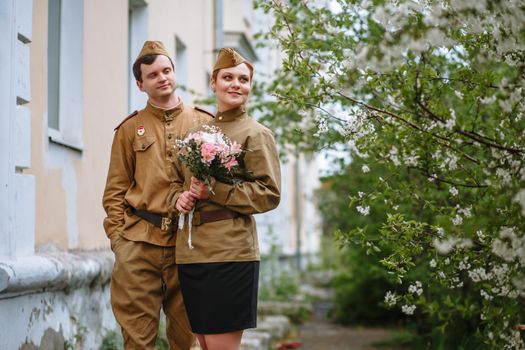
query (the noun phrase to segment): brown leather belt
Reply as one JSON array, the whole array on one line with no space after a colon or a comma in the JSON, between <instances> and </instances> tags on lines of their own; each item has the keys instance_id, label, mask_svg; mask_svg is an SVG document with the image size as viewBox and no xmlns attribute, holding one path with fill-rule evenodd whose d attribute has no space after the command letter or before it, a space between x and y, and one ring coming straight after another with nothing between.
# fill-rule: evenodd
<instances>
[{"instance_id":1,"label":"brown leather belt","mask_svg":"<svg viewBox=\"0 0 525 350\"><path fill-rule=\"evenodd\" d=\"M130 207L131 212L135 215L145 220L164 231L168 231L172 224L172 220L167 217L163 217L162 215L156 214L144 210L133 208L135 207Z\"/></svg>"},{"instance_id":2,"label":"brown leather belt","mask_svg":"<svg viewBox=\"0 0 525 350\"><path fill-rule=\"evenodd\" d=\"M222 208L224 209L220 209L208 211L194 211L193 217L192 224L196 226L207 223L224 220L228 219L232 219L237 217L241 215L227 208Z\"/></svg>"}]
</instances>

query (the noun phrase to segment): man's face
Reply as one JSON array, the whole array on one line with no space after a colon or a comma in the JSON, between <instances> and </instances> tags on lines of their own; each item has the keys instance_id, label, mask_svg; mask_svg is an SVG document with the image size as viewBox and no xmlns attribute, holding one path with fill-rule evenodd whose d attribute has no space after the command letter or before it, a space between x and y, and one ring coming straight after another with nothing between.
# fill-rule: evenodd
<instances>
[{"instance_id":1,"label":"man's face","mask_svg":"<svg viewBox=\"0 0 525 350\"><path fill-rule=\"evenodd\" d=\"M168 97L174 93L176 86L175 76L171 62L169 58L163 55L158 55L154 62L150 65L141 64L142 82L137 81L137 85L141 91L146 92L149 97L154 100Z\"/></svg>"}]
</instances>

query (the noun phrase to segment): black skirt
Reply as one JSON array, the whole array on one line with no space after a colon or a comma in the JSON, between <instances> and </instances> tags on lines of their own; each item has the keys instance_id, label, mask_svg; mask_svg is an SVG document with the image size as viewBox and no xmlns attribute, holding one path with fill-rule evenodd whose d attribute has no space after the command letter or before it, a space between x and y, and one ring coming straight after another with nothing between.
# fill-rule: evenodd
<instances>
[{"instance_id":1,"label":"black skirt","mask_svg":"<svg viewBox=\"0 0 525 350\"><path fill-rule=\"evenodd\" d=\"M244 262L207 263L185 264L178 264L179 277L185 305L192 330L195 334L216 334L232 332L256 327L257 315L257 305L259 266L259 261Z\"/></svg>"}]
</instances>

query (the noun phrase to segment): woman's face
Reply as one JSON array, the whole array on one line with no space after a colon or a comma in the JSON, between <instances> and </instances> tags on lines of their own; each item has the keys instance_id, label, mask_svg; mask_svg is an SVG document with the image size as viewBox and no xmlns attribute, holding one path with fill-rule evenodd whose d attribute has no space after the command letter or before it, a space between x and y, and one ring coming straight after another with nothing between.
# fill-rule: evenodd
<instances>
[{"instance_id":1,"label":"woman's face","mask_svg":"<svg viewBox=\"0 0 525 350\"><path fill-rule=\"evenodd\" d=\"M240 106L246 103L251 90L251 83L250 70L246 64L243 63L233 67L220 69L217 74L217 77L211 81L211 87L216 93L218 108L220 112L229 110Z\"/></svg>"}]
</instances>

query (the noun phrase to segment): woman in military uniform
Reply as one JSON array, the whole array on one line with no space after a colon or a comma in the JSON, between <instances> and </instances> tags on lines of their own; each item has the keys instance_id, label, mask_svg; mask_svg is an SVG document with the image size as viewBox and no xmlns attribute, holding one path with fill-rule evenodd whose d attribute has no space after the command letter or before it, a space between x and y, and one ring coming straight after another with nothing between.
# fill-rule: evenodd
<instances>
[{"instance_id":1,"label":"woman in military uniform","mask_svg":"<svg viewBox=\"0 0 525 350\"><path fill-rule=\"evenodd\" d=\"M176 167L180 172L179 180L172 185L171 206L181 213L187 213L195 206L191 231L192 247L187 243L190 232L187 225L177 233L176 258L184 301L192 329L197 336L204 350L229 350L239 349L243 330L256 327L257 298L260 255L255 221L253 215L274 209L280 201L280 164L272 132L247 115L245 107L252 86L253 66L232 49L228 48L219 52L211 80L211 86L216 95L218 114L210 124L219 127L230 140L241 144L246 153L240 165L243 169L235 175L240 181L234 185L214 180L211 193L205 184L193 177L190 171L179 163Z\"/></svg>"}]
</instances>

